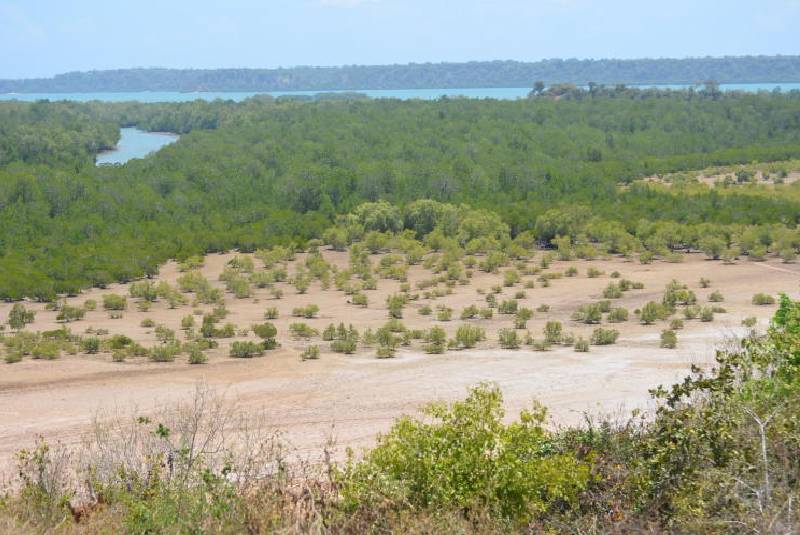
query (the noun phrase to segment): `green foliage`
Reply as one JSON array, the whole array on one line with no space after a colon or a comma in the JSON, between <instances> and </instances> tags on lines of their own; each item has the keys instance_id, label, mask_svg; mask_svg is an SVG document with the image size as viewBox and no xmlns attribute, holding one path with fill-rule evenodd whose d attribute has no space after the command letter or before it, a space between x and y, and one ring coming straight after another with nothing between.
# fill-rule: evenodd
<instances>
[{"instance_id":1,"label":"green foliage","mask_svg":"<svg viewBox=\"0 0 800 535\"><path fill-rule=\"evenodd\" d=\"M452 308L447 307L443 305L439 305L441 306L437 307L436 316L437 321L450 321L452 318L452 312L453 312Z\"/></svg>"},{"instance_id":2,"label":"green foliage","mask_svg":"<svg viewBox=\"0 0 800 535\"><path fill-rule=\"evenodd\" d=\"M111 311L121 311L127 309L127 299L125 296L117 294L103 294L103 309Z\"/></svg>"},{"instance_id":3,"label":"green foliage","mask_svg":"<svg viewBox=\"0 0 800 535\"><path fill-rule=\"evenodd\" d=\"M309 345L301 354L301 360L314 360L319 359L320 353L320 348L316 345Z\"/></svg>"},{"instance_id":4,"label":"green foliage","mask_svg":"<svg viewBox=\"0 0 800 535\"><path fill-rule=\"evenodd\" d=\"M775 304L776 301L774 297L770 295L762 293L758 293L753 296L752 301L753 305L770 305Z\"/></svg>"},{"instance_id":5,"label":"green foliage","mask_svg":"<svg viewBox=\"0 0 800 535\"><path fill-rule=\"evenodd\" d=\"M387 297L387 305L389 318L397 319L401 319L403 317L402 310L407 302L407 297L403 294L393 294Z\"/></svg>"},{"instance_id":6,"label":"green foliage","mask_svg":"<svg viewBox=\"0 0 800 535\"><path fill-rule=\"evenodd\" d=\"M319 306L315 304L310 304L303 307L299 307L293 308L292 313L292 317L300 317L308 319L314 318L319 312Z\"/></svg>"},{"instance_id":7,"label":"green foliage","mask_svg":"<svg viewBox=\"0 0 800 535\"><path fill-rule=\"evenodd\" d=\"M486 255L478 267L491 271L507 263L496 244L525 231L546 244L558 236L570 238L575 254L590 258L595 247L622 254L675 252L684 245L697 248L699 239L632 227L630 223L659 214L659 226L702 220L702 236L725 237L726 251L740 245L752 258L772 250L772 243L756 243L729 232L723 226L783 224L798 212L798 200L790 190L778 197L767 191L744 195L698 189L637 184L621 190L615 183L664 172L703 168L709 164L780 160L797 154L797 130L784 118L793 117L800 105L794 94L643 91L595 87L592 92L568 90L559 100L538 97L514 102L447 100L424 102L299 103L262 101L144 105L96 103L1 103L0 117L5 129L0 141L7 162L0 163L0 240L5 271L0 287L0 297L49 299L60 293L156 274L157 266L169 258L182 258L187 274L200 265L199 254L236 249L266 251L268 270L287 259L271 248L321 237L336 216L375 198L336 224L342 241L389 236L404 229L444 251L453 243ZM165 152L132 165L96 168L90 164L94 151L116 141L119 123L193 133ZM316 144L341 152L322 160L303 134L317 131ZM240 254L231 265L250 283L248 257ZM256 157L265 138L272 142L269 164ZM376 181L376 171L387 160L397 166ZM247 293L244 283L235 278L233 293ZM791 243L783 240L774 251L790 251ZM27 150L48 138L47 150ZM35 128L38 135L18 135L19 129ZM448 188L429 176L448 176ZM229 169L248 169L246 175L231 175ZM465 161L467 143L476 148ZM459 206L463 202L474 203L474 210Z\"/></svg>"},{"instance_id":8,"label":"green foliage","mask_svg":"<svg viewBox=\"0 0 800 535\"><path fill-rule=\"evenodd\" d=\"M677 346L677 334L672 330L663 330L660 336L660 348L675 349Z\"/></svg>"},{"instance_id":9,"label":"green foliage","mask_svg":"<svg viewBox=\"0 0 800 535\"><path fill-rule=\"evenodd\" d=\"M318 335L319 333L317 330L312 328L305 323L292 323L289 327L292 337L296 339L309 339Z\"/></svg>"},{"instance_id":10,"label":"green foliage","mask_svg":"<svg viewBox=\"0 0 800 535\"><path fill-rule=\"evenodd\" d=\"M525 307L521 307L516 310L514 321L514 329L525 329L529 320L533 318L533 311L530 309Z\"/></svg>"},{"instance_id":11,"label":"green foliage","mask_svg":"<svg viewBox=\"0 0 800 535\"><path fill-rule=\"evenodd\" d=\"M520 346L520 339L515 329L500 329L498 332L498 336L500 347L504 349L518 349Z\"/></svg>"},{"instance_id":12,"label":"green foliage","mask_svg":"<svg viewBox=\"0 0 800 535\"><path fill-rule=\"evenodd\" d=\"M173 362L177 356L181 351L181 347L179 343L172 341L171 342L165 343L152 347L149 352L150 359L154 362Z\"/></svg>"},{"instance_id":13,"label":"green foliage","mask_svg":"<svg viewBox=\"0 0 800 535\"><path fill-rule=\"evenodd\" d=\"M509 300L504 300L498 308L498 313L509 315L516 314L518 307L518 301L514 299Z\"/></svg>"},{"instance_id":14,"label":"green foliage","mask_svg":"<svg viewBox=\"0 0 800 535\"><path fill-rule=\"evenodd\" d=\"M262 356L264 351L263 345L252 341L235 341L231 344L230 351L230 356L236 358L250 358Z\"/></svg>"},{"instance_id":15,"label":"green foliage","mask_svg":"<svg viewBox=\"0 0 800 535\"><path fill-rule=\"evenodd\" d=\"M485 330L476 326L465 324L458 327L455 337L455 347L462 349L467 349L474 348L477 344L477 343L486 339Z\"/></svg>"},{"instance_id":16,"label":"green foliage","mask_svg":"<svg viewBox=\"0 0 800 535\"><path fill-rule=\"evenodd\" d=\"M581 337L576 340L573 347L576 352L589 352L590 348L589 342Z\"/></svg>"},{"instance_id":17,"label":"green foliage","mask_svg":"<svg viewBox=\"0 0 800 535\"><path fill-rule=\"evenodd\" d=\"M588 324L594 324L599 323L602 319L602 306L598 303L582 304L571 316L571 320L582 322Z\"/></svg>"},{"instance_id":18,"label":"green foliage","mask_svg":"<svg viewBox=\"0 0 800 535\"><path fill-rule=\"evenodd\" d=\"M64 304L60 309L56 317L56 321L70 322L80 320L84 318L86 311L83 307L76 307Z\"/></svg>"},{"instance_id":19,"label":"green foliage","mask_svg":"<svg viewBox=\"0 0 800 535\"><path fill-rule=\"evenodd\" d=\"M445 331L440 327L434 326L425 332L425 340L424 349L426 353L437 354L444 353L446 349L447 336Z\"/></svg>"},{"instance_id":20,"label":"green foliage","mask_svg":"<svg viewBox=\"0 0 800 535\"><path fill-rule=\"evenodd\" d=\"M416 508L446 508L483 510L521 526L531 521L557 503L567 507L576 506L578 494L590 481L588 465L567 454L556 453L550 446L552 438L544 427L545 411L537 406L521 412L519 422L503 424L502 398L497 387L481 386L471 390L467 399L448 406L440 404L429 406L424 413L435 421L401 418L361 462L350 461L339 476L345 501L352 509L359 505L385 503L406 503Z\"/></svg>"},{"instance_id":21,"label":"green foliage","mask_svg":"<svg viewBox=\"0 0 800 535\"><path fill-rule=\"evenodd\" d=\"M653 301L649 301L642 308L639 315L639 319L642 324L649 325L655 323L655 321L668 319L671 314L670 308L662 303L660 303Z\"/></svg>"},{"instance_id":22,"label":"green foliage","mask_svg":"<svg viewBox=\"0 0 800 535\"><path fill-rule=\"evenodd\" d=\"M597 327L599 328L594 329L591 336L591 344L596 345L608 345L616 343L619 333L616 329L607 329Z\"/></svg>"},{"instance_id":23,"label":"green foliage","mask_svg":"<svg viewBox=\"0 0 800 535\"><path fill-rule=\"evenodd\" d=\"M33 322L35 318L35 312L27 309L21 303L15 303L9 312L8 321L10 328L18 331L24 328L28 324Z\"/></svg>"},{"instance_id":24,"label":"green foliage","mask_svg":"<svg viewBox=\"0 0 800 535\"><path fill-rule=\"evenodd\" d=\"M262 339L263 348L267 350L276 348L277 346L276 336L278 331L274 324L266 322L268 323L256 324L252 325L251 329L255 335Z\"/></svg>"},{"instance_id":25,"label":"green foliage","mask_svg":"<svg viewBox=\"0 0 800 535\"><path fill-rule=\"evenodd\" d=\"M628 321L629 313L627 309L620 307L610 309L607 317L608 321L612 323L617 323L624 322Z\"/></svg>"}]
</instances>

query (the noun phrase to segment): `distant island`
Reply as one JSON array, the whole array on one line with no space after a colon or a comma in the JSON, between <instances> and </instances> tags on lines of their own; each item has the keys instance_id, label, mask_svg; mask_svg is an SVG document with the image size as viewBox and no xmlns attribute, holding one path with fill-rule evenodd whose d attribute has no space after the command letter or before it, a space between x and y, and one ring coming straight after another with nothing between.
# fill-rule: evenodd
<instances>
[{"instance_id":1,"label":"distant island","mask_svg":"<svg viewBox=\"0 0 800 535\"><path fill-rule=\"evenodd\" d=\"M460 88L530 87L536 82L585 84L589 82L604 84L691 84L713 80L719 83L785 83L800 82L800 56L749 56L672 59L602 59L596 60L552 59L535 62L499 61L389 65L322 67L305 66L270 69L191 69L141 68L67 73L48 78L16 80L0 80L0 93L36 93L174 91L309 91Z\"/></svg>"}]
</instances>

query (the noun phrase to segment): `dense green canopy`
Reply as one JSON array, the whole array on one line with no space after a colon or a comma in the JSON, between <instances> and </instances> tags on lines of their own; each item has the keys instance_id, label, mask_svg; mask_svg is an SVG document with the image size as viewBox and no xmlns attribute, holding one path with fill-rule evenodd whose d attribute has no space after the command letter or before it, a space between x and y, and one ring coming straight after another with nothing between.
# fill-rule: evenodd
<instances>
[{"instance_id":1,"label":"dense green canopy","mask_svg":"<svg viewBox=\"0 0 800 535\"><path fill-rule=\"evenodd\" d=\"M575 90L518 101L447 99L431 102L390 100L294 102L253 99L243 102L160 104L0 103L0 276L0 297L41 296L153 273L161 261L198 253L303 241L320 236L338 214L351 211L364 201L386 200L402 208L413 200L425 198L497 211L514 235L530 229L541 240L584 233L590 219L595 230L588 239L605 239L609 229L598 231L597 220L645 241L658 232L641 224L641 220L687 224L795 226L800 215L800 198L795 187L786 187L779 196L766 190L718 190L621 184L642 176L719 164L800 158L800 94L723 94L713 91L662 92L594 89L590 92ZM153 157L123 165L93 167L93 153L116 142L118 125L186 134ZM730 246L731 229L720 231Z\"/></svg>"}]
</instances>

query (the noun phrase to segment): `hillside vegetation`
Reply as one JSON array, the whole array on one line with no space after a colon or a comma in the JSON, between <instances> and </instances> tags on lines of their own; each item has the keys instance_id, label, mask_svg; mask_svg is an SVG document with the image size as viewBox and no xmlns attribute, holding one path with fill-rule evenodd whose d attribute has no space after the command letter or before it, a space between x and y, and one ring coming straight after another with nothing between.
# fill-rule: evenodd
<instances>
[{"instance_id":1,"label":"hillside vegetation","mask_svg":"<svg viewBox=\"0 0 800 535\"><path fill-rule=\"evenodd\" d=\"M634 59L630 60L602 59L597 60L553 59L535 62L501 61L329 67L300 67L269 69L180 69L146 68L64 73L48 78L21 80L0 80L0 92L116 92L139 91L260 91L394 89L502 87L530 87L534 82L586 84L591 81L610 84L652 84L656 83L691 84L714 80L721 83L800 82L800 56L733 56L677 59Z\"/></svg>"}]
</instances>

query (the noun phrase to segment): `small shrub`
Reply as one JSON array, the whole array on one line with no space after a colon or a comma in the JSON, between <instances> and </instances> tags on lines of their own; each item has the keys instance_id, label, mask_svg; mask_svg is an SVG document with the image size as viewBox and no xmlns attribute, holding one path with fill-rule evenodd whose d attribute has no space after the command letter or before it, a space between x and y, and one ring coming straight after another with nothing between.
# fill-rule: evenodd
<instances>
[{"instance_id":1,"label":"small shrub","mask_svg":"<svg viewBox=\"0 0 800 535\"><path fill-rule=\"evenodd\" d=\"M480 341L485 340L485 330L479 327L471 325L462 325L457 330L455 338L455 346L461 348L474 348Z\"/></svg>"},{"instance_id":2,"label":"small shrub","mask_svg":"<svg viewBox=\"0 0 800 535\"><path fill-rule=\"evenodd\" d=\"M461 313L461 320L473 319L477 317L479 313L479 308L475 305L471 305L464 308Z\"/></svg>"},{"instance_id":3,"label":"small shrub","mask_svg":"<svg viewBox=\"0 0 800 535\"><path fill-rule=\"evenodd\" d=\"M85 314L85 309L64 304L61 308L56 317L56 320L59 321L70 322L79 320L84 318Z\"/></svg>"},{"instance_id":4,"label":"small shrub","mask_svg":"<svg viewBox=\"0 0 800 535\"><path fill-rule=\"evenodd\" d=\"M616 343L619 333L617 330L613 329L596 328L592 333L591 338L591 343L594 345L608 345Z\"/></svg>"},{"instance_id":5,"label":"small shrub","mask_svg":"<svg viewBox=\"0 0 800 535\"><path fill-rule=\"evenodd\" d=\"M753 316L751 316L742 320L741 324L746 327L748 328L752 328L756 326L758 322L757 318Z\"/></svg>"},{"instance_id":6,"label":"small shrub","mask_svg":"<svg viewBox=\"0 0 800 535\"><path fill-rule=\"evenodd\" d=\"M602 319L602 310L598 303L591 303L589 304L582 305L572 314L571 319L588 324L594 324L599 323Z\"/></svg>"},{"instance_id":7,"label":"small shrub","mask_svg":"<svg viewBox=\"0 0 800 535\"><path fill-rule=\"evenodd\" d=\"M590 278L597 278L599 277L604 273L596 268L592 267L587 270L587 277Z\"/></svg>"},{"instance_id":8,"label":"small shrub","mask_svg":"<svg viewBox=\"0 0 800 535\"><path fill-rule=\"evenodd\" d=\"M621 307L617 307L610 310L607 318L609 322L616 323L624 322L628 321L629 313L627 309Z\"/></svg>"},{"instance_id":9,"label":"small shrub","mask_svg":"<svg viewBox=\"0 0 800 535\"><path fill-rule=\"evenodd\" d=\"M518 306L518 301L511 299L513 300L506 300L501 303L497 311L501 314L516 314Z\"/></svg>"},{"instance_id":10,"label":"small shrub","mask_svg":"<svg viewBox=\"0 0 800 535\"><path fill-rule=\"evenodd\" d=\"M82 351L89 354L95 354L99 352L101 344L99 338L95 337L88 337L81 340L80 345Z\"/></svg>"},{"instance_id":11,"label":"small shrub","mask_svg":"<svg viewBox=\"0 0 800 535\"><path fill-rule=\"evenodd\" d=\"M603 290L603 297L607 299L618 299L622 297L623 293L621 288L619 284L612 282Z\"/></svg>"},{"instance_id":12,"label":"small shrub","mask_svg":"<svg viewBox=\"0 0 800 535\"><path fill-rule=\"evenodd\" d=\"M722 302L724 301L724 297L722 293L718 291L713 291L709 296L709 301L712 302Z\"/></svg>"},{"instance_id":13,"label":"small shrub","mask_svg":"<svg viewBox=\"0 0 800 535\"><path fill-rule=\"evenodd\" d=\"M528 321L533 318L533 312L530 308L522 307L517 310L515 316L514 323L515 329L525 329Z\"/></svg>"},{"instance_id":14,"label":"small shrub","mask_svg":"<svg viewBox=\"0 0 800 535\"><path fill-rule=\"evenodd\" d=\"M500 347L504 349L518 349L520 345L519 337L516 330L512 329L500 329L498 332Z\"/></svg>"},{"instance_id":15,"label":"small shrub","mask_svg":"<svg viewBox=\"0 0 800 535\"><path fill-rule=\"evenodd\" d=\"M207 363L208 359L206 354L198 344L191 344L187 351L188 353L188 363L194 365Z\"/></svg>"},{"instance_id":16,"label":"small shrub","mask_svg":"<svg viewBox=\"0 0 800 535\"><path fill-rule=\"evenodd\" d=\"M150 359L155 362L173 362L180 351L180 345L176 343L169 343L167 344L161 344L150 349L149 354Z\"/></svg>"},{"instance_id":17,"label":"small shrub","mask_svg":"<svg viewBox=\"0 0 800 535\"><path fill-rule=\"evenodd\" d=\"M675 319L670 322L670 330L680 330L684 328L684 321L680 319Z\"/></svg>"},{"instance_id":18,"label":"small shrub","mask_svg":"<svg viewBox=\"0 0 800 535\"><path fill-rule=\"evenodd\" d=\"M317 330L312 328L304 323L292 323L289 327L292 337L296 339L309 339L319 334Z\"/></svg>"},{"instance_id":19,"label":"small shrub","mask_svg":"<svg viewBox=\"0 0 800 535\"><path fill-rule=\"evenodd\" d=\"M234 358L251 358L263 355L263 349L262 345L251 341L236 341L231 344L230 352L230 356Z\"/></svg>"},{"instance_id":20,"label":"small shrub","mask_svg":"<svg viewBox=\"0 0 800 535\"><path fill-rule=\"evenodd\" d=\"M758 293L753 296L752 300L752 304L757 305L770 305L775 304L776 301L774 297L770 295L762 293Z\"/></svg>"},{"instance_id":21,"label":"small shrub","mask_svg":"<svg viewBox=\"0 0 800 535\"><path fill-rule=\"evenodd\" d=\"M447 307L443 305L437 308L436 319L439 321L450 321L452 317L452 308Z\"/></svg>"},{"instance_id":22,"label":"small shrub","mask_svg":"<svg viewBox=\"0 0 800 535\"><path fill-rule=\"evenodd\" d=\"M670 308L661 303L658 303L654 301L650 301L643 306L640 312L639 317L641 323L646 325L653 324L655 321L668 319L671 314Z\"/></svg>"},{"instance_id":23,"label":"small shrub","mask_svg":"<svg viewBox=\"0 0 800 535\"><path fill-rule=\"evenodd\" d=\"M590 348L590 345L588 341L581 337L576 340L573 347L576 352L588 352Z\"/></svg>"},{"instance_id":24,"label":"small shrub","mask_svg":"<svg viewBox=\"0 0 800 535\"><path fill-rule=\"evenodd\" d=\"M546 342L553 344L558 343L561 341L563 333L563 327L560 321L548 321L544 328L544 338Z\"/></svg>"},{"instance_id":25,"label":"small shrub","mask_svg":"<svg viewBox=\"0 0 800 535\"><path fill-rule=\"evenodd\" d=\"M675 349L677 346L677 336L674 330L663 330L660 336L660 348Z\"/></svg>"},{"instance_id":26,"label":"small shrub","mask_svg":"<svg viewBox=\"0 0 800 535\"><path fill-rule=\"evenodd\" d=\"M445 352L447 340L446 339L446 332L440 327L433 327L425 332L423 349L426 353L433 354L440 354Z\"/></svg>"},{"instance_id":27,"label":"small shrub","mask_svg":"<svg viewBox=\"0 0 800 535\"><path fill-rule=\"evenodd\" d=\"M275 307L271 307L267 308L264 314L264 319L267 320L274 320L279 318L279 312L277 308Z\"/></svg>"},{"instance_id":28,"label":"small shrub","mask_svg":"<svg viewBox=\"0 0 800 535\"><path fill-rule=\"evenodd\" d=\"M710 279L706 278L701 278L699 282L701 288L708 288L711 286L711 282Z\"/></svg>"},{"instance_id":29,"label":"small shrub","mask_svg":"<svg viewBox=\"0 0 800 535\"><path fill-rule=\"evenodd\" d=\"M104 294L103 297L103 306L105 310L114 311L121 311L127 309L127 299L125 296L116 294Z\"/></svg>"},{"instance_id":30,"label":"small shrub","mask_svg":"<svg viewBox=\"0 0 800 535\"><path fill-rule=\"evenodd\" d=\"M320 353L320 348L316 345L311 345L304 350L301 354L301 360L305 361L306 360L314 360L319 359Z\"/></svg>"}]
</instances>

